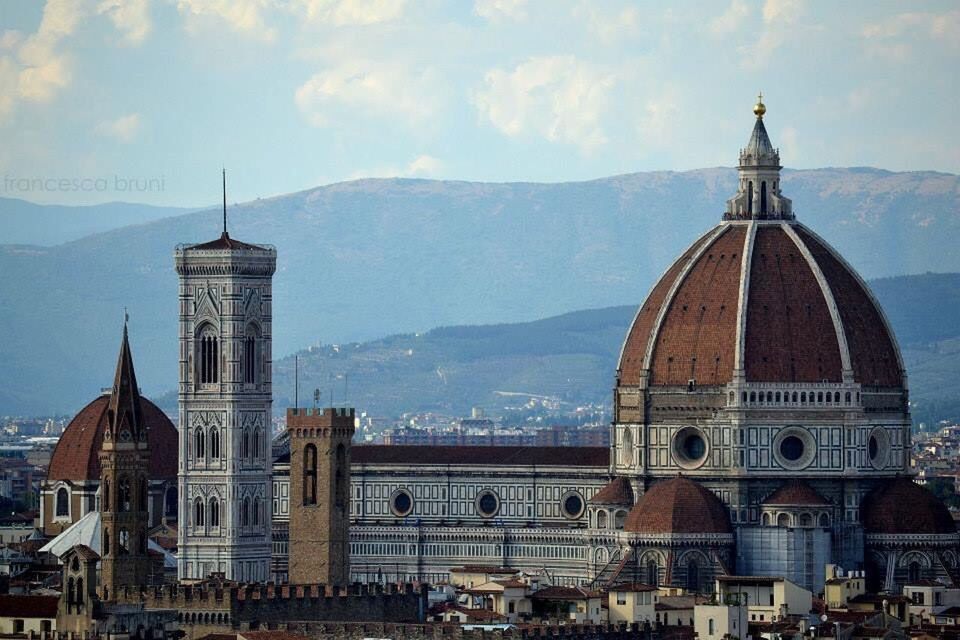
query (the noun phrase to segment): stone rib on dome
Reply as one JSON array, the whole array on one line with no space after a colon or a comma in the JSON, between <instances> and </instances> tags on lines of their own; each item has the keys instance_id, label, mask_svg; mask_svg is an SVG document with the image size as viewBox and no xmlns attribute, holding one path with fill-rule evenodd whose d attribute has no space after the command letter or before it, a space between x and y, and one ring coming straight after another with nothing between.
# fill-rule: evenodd
<instances>
[{"instance_id":1,"label":"stone rib on dome","mask_svg":"<svg viewBox=\"0 0 960 640\"><path fill-rule=\"evenodd\" d=\"M630 511L624 523L624 530L633 533L653 535L668 534L731 534L732 530L727 509L716 495L701 485L683 476L657 482L651 486Z\"/></svg>"},{"instance_id":2,"label":"stone rib on dome","mask_svg":"<svg viewBox=\"0 0 960 640\"><path fill-rule=\"evenodd\" d=\"M895 339L881 311L865 284L824 242L796 221L760 222L726 222L694 243L658 282L638 312L620 355L619 386L638 386L645 378L649 385L674 386L695 380L697 385L723 385L735 379L738 352L742 354L743 374L747 382L844 382L844 362L850 362L853 381L868 386L903 387L903 369ZM745 314L744 330L738 334L738 314ZM745 309L741 309L741 285L746 289ZM741 259L746 249L749 260Z\"/></svg>"},{"instance_id":3,"label":"stone rib on dome","mask_svg":"<svg viewBox=\"0 0 960 640\"><path fill-rule=\"evenodd\" d=\"M634 496L632 488L628 479L622 476L617 476L587 501L592 504L598 504L624 506L631 506L634 502Z\"/></svg>"},{"instance_id":4,"label":"stone rib on dome","mask_svg":"<svg viewBox=\"0 0 960 640\"><path fill-rule=\"evenodd\" d=\"M70 422L60 438L52 455L47 474L47 481L100 481L101 468L98 456L108 424L109 395L102 395L85 406ZM143 419L151 452L149 473L152 480L177 478L178 438L176 429L167 416L154 404L141 396L140 400Z\"/></svg>"},{"instance_id":5,"label":"stone rib on dome","mask_svg":"<svg viewBox=\"0 0 960 640\"><path fill-rule=\"evenodd\" d=\"M861 517L865 532L869 534L904 535L926 535L955 534L957 531L955 523L947 507L928 490L905 477L899 477L880 486L865 497L861 505Z\"/></svg>"}]
</instances>

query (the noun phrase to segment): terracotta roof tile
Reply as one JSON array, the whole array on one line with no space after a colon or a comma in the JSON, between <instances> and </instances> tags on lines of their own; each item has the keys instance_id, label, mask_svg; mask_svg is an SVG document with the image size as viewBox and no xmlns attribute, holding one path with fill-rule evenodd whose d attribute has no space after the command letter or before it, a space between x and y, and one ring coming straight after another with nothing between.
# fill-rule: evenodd
<instances>
[{"instance_id":1,"label":"terracotta roof tile","mask_svg":"<svg viewBox=\"0 0 960 640\"><path fill-rule=\"evenodd\" d=\"M225 230L218 239L204 243L191 245L184 247L184 251L207 250L237 250L268 251L269 249L263 246L244 242L231 238Z\"/></svg>"},{"instance_id":2,"label":"terracotta roof tile","mask_svg":"<svg viewBox=\"0 0 960 640\"><path fill-rule=\"evenodd\" d=\"M732 533L732 529L726 508L717 496L699 484L683 476L656 482L639 499L628 515L624 525L625 531L642 534Z\"/></svg>"},{"instance_id":3,"label":"terracotta roof tile","mask_svg":"<svg viewBox=\"0 0 960 640\"><path fill-rule=\"evenodd\" d=\"M622 476L617 476L590 498L588 502L594 504L623 505L629 506L633 505L634 497L632 488L628 479Z\"/></svg>"},{"instance_id":4,"label":"terracotta roof tile","mask_svg":"<svg viewBox=\"0 0 960 640\"><path fill-rule=\"evenodd\" d=\"M951 534L957 531L954 521L947 507L929 491L906 477L900 477L885 483L866 496L861 506L861 516L865 532L869 534Z\"/></svg>"},{"instance_id":5,"label":"terracotta roof tile","mask_svg":"<svg viewBox=\"0 0 960 640\"><path fill-rule=\"evenodd\" d=\"M109 395L102 395L85 406L71 421L60 438L52 455L47 474L47 482L63 480L70 481L99 480L101 470L98 456L107 424L107 410L110 399ZM178 433L170 420L156 405L141 396L142 413L148 432L148 442L151 450L150 475L152 479L172 479L177 477Z\"/></svg>"},{"instance_id":6,"label":"terracotta roof tile","mask_svg":"<svg viewBox=\"0 0 960 640\"><path fill-rule=\"evenodd\" d=\"M762 502L766 505L797 505L820 506L830 505L831 503L819 494L807 484L800 480L790 480L776 490Z\"/></svg>"}]
</instances>

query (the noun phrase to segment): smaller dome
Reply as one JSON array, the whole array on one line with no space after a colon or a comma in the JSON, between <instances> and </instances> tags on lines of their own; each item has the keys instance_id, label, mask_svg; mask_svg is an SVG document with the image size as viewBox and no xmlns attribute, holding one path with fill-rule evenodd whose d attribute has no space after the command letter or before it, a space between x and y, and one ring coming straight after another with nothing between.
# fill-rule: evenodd
<instances>
[{"instance_id":1,"label":"smaller dome","mask_svg":"<svg viewBox=\"0 0 960 640\"><path fill-rule=\"evenodd\" d=\"M865 497L861 506L861 516L865 532L869 534L906 535L923 535L956 534L956 526L948 508L930 491L914 482L909 478L901 477L890 481L875 489Z\"/></svg>"},{"instance_id":2,"label":"smaller dome","mask_svg":"<svg viewBox=\"0 0 960 640\"><path fill-rule=\"evenodd\" d=\"M699 534L704 533L731 534L732 530L727 509L718 497L706 488L682 475L672 479L658 482L651 486L630 511L624 524L624 531L642 534Z\"/></svg>"},{"instance_id":3,"label":"smaller dome","mask_svg":"<svg viewBox=\"0 0 960 640\"><path fill-rule=\"evenodd\" d=\"M629 480L622 476L617 476L589 499L588 503L595 504L625 506L632 506L634 501L634 495Z\"/></svg>"},{"instance_id":4,"label":"smaller dome","mask_svg":"<svg viewBox=\"0 0 960 640\"><path fill-rule=\"evenodd\" d=\"M101 395L86 406L72 419L62 434L52 455L47 474L47 482L61 481L79 482L89 480L99 480L101 471L99 454L108 422L109 395ZM150 454L149 473L152 480L176 479L178 470L178 437L177 430L168 417L154 404L141 396L143 415L146 426Z\"/></svg>"},{"instance_id":5,"label":"smaller dome","mask_svg":"<svg viewBox=\"0 0 960 640\"><path fill-rule=\"evenodd\" d=\"M784 484L763 501L763 505L768 506L829 506L831 503L823 497L807 484L799 480L791 480Z\"/></svg>"}]
</instances>

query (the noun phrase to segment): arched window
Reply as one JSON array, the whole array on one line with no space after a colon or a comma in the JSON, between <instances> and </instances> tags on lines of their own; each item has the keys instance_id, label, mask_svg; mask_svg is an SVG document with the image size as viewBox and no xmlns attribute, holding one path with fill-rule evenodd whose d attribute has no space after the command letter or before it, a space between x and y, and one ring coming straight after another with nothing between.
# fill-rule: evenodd
<instances>
[{"instance_id":1,"label":"arched window","mask_svg":"<svg viewBox=\"0 0 960 640\"><path fill-rule=\"evenodd\" d=\"M802 404L807 402L807 396L806 392L802 392L800 395L800 401Z\"/></svg>"},{"instance_id":2,"label":"arched window","mask_svg":"<svg viewBox=\"0 0 960 640\"><path fill-rule=\"evenodd\" d=\"M241 519L241 526L247 527L250 523L249 515L250 509L250 502L249 497L244 497L242 502Z\"/></svg>"},{"instance_id":3,"label":"arched window","mask_svg":"<svg viewBox=\"0 0 960 640\"><path fill-rule=\"evenodd\" d=\"M619 510L615 513L614 520L614 525L616 530L622 530L628 513L624 510Z\"/></svg>"},{"instance_id":4,"label":"arched window","mask_svg":"<svg viewBox=\"0 0 960 640\"><path fill-rule=\"evenodd\" d=\"M767 214L767 186L766 181L762 181L761 185L760 204L761 214Z\"/></svg>"},{"instance_id":5,"label":"arched window","mask_svg":"<svg viewBox=\"0 0 960 640\"><path fill-rule=\"evenodd\" d=\"M84 603L84 592L83 588L84 584L82 577L78 577L76 581L76 585L75 602L79 611Z\"/></svg>"},{"instance_id":6,"label":"arched window","mask_svg":"<svg viewBox=\"0 0 960 640\"><path fill-rule=\"evenodd\" d=\"M198 335L197 341L198 345L196 357L197 376L201 384L211 384L219 382L219 343L216 330L208 324L202 327Z\"/></svg>"},{"instance_id":7,"label":"arched window","mask_svg":"<svg viewBox=\"0 0 960 640\"><path fill-rule=\"evenodd\" d=\"M68 607L74 604L76 599L75 592L75 582L73 576L68 578L67 599Z\"/></svg>"},{"instance_id":8,"label":"arched window","mask_svg":"<svg viewBox=\"0 0 960 640\"><path fill-rule=\"evenodd\" d=\"M835 392L834 395L834 402L836 403L840 403L840 392Z\"/></svg>"},{"instance_id":9,"label":"arched window","mask_svg":"<svg viewBox=\"0 0 960 640\"><path fill-rule=\"evenodd\" d=\"M178 512L177 503L177 486L168 486L165 492L165 502L164 515L169 518L175 518Z\"/></svg>"},{"instance_id":10,"label":"arched window","mask_svg":"<svg viewBox=\"0 0 960 640\"><path fill-rule=\"evenodd\" d=\"M101 505L101 511L108 511L111 509L110 496L110 483L109 479L105 479L102 486Z\"/></svg>"},{"instance_id":11,"label":"arched window","mask_svg":"<svg viewBox=\"0 0 960 640\"><path fill-rule=\"evenodd\" d=\"M199 498L195 501L194 518L194 527L203 527L205 519L204 516L204 508L203 501Z\"/></svg>"},{"instance_id":12,"label":"arched window","mask_svg":"<svg viewBox=\"0 0 960 640\"><path fill-rule=\"evenodd\" d=\"M242 432L241 445L241 458L246 459L249 455L249 432L245 427Z\"/></svg>"},{"instance_id":13,"label":"arched window","mask_svg":"<svg viewBox=\"0 0 960 640\"><path fill-rule=\"evenodd\" d=\"M700 591L700 577L698 564L695 560L691 560L687 565L687 589L694 594Z\"/></svg>"},{"instance_id":14,"label":"arched window","mask_svg":"<svg viewBox=\"0 0 960 640\"><path fill-rule=\"evenodd\" d=\"M220 441L218 429L214 426L210 431L210 458L217 461L220 457Z\"/></svg>"},{"instance_id":15,"label":"arched window","mask_svg":"<svg viewBox=\"0 0 960 640\"><path fill-rule=\"evenodd\" d=\"M139 480L139 502L138 506L140 511L145 512L149 512L148 491L148 483L146 477L141 476Z\"/></svg>"},{"instance_id":16,"label":"arched window","mask_svg":"<svg viewBox=\"0 0 960 640\"><path fill-rule=\"evenodd\" d=\"M747 211L748 215L753 215L753 194L754 190L752 181L748 181L748 202Z\"/></svg>"},{"instance_id":17,"label":"arched window","mask_svg":"<svg viewBox=\"0 0 960 640\"><path fill-rule=\"evenodd\" d=\"M775 395L775 400L778 404L779 403L781 402L781 392L777 391Z\"/></svg>"},{"instance_id":18,"label":"arched window","mask_svg":"<svg viewBox=\"0 0 960 640\"><path fill-rule=\"evenodd\" d=\"M317 450L315 445L311 443L306 445L304 449L303 478L303 503L306 505L313 505L317 504Z\"/></svg>"},{"instance_id":19,"label":"arched window","mask_svg":"<svg viewBox=\"0 0 960 640\"><path fill-rule=\"evenodd\" d=\"M252 512L252 518L254 526L259 527L261 523L261 502L259 497L254 497L253 501Z\"/></svg>"},{"instance_id":20,"label":"arched window","mask_svg":"<svg viewBox=\"0 0 960 640\"><path fill-rule=\"evenodd\" d=\"M258 338L256 328L251 325L247 329L244 344L243 360L244 364L243 368L244 384L257 384L259 360L258 355Z\"/></svg>"},{"instance_id":21,"label":"arched window","mask_svg":"<svg viewBox=\"0 0 960 640\"><path fill-rule=\"evenodd\" d=\"M335 474L335 491L334 493L336 506L343 507L347 504L348 499L347 490L345 447L342 443L337 446L335 458L336 467Z\"/></svg>"},{"instance_id":22,"label":"arched window","mask_svg":"<svg viewBox=\"0 0 960 640\"><path fill-rule=\"evenodd\" d=\"M761 521L763 526L769 526L770 524L770 516L768 513L764 513L763 512Z\"/></svg>"},{"instance_id":23,"label":"arched window","mask_svg":"<svg viewBox=\"0 0 960 640\"><path fill-rule=\"evenodd\" d=\"M198 427L195 432L194 439L194 457L197 462L205 458L205 435L203 429Z\"/></svg>"},{"instance_id":24,"label":"arched window","mask_svg":"<svg viewBox=\"0 0 960 640\"><path fill-rule=\"evenodd\" d=\"M56 493L56 499L55 512L57 517L68 517L70 508L69 505L69 491L64 487L60 487Z\"/></svg>"},{"instance_id":25,"label":"arched window","mask_svg":"<svg viewBox=\"0 0 960 640\"><path fill-rule=\"evenodd\" d=\"M830 526L829 516L825 512L819 516L819 526L822 528L829 528Z\"/></svg>"},{"instance_id":26,"label":"arched window","mask_svg":"<svg viewBox=\"0 0 960 640\"><path fill-rule=\"evenodd\" d=\"M756 392L750 392L750 402L752 403L756 402Z\"/></svg>"},{"instance_id":27,"label":"arched window","mask_svg":"<svg viewBox=\"0 0 960 640\"><path fill-rule=\"evenodd\" d=\"M767 402L773 402L773 393L770 391L768 391L766 397Z\"/></svg>"},{"instance_id":28,"label":"arched window","mask_svg":"<svg viewBox=\"0 0 960 640\"><path fill-rule=\"evenodd\" d=\"M848 405L851 401L851 394L849 391L845 393L845 401Z\"/></svg>"},{"instance_id":29,"label":"arched window","mask_svg":"<svg viewBox=\"0 0 960 640\"><path fill-rule=\"evenodd\" d=\"M919 562L913 560L908 566L908 582L911 584L917 584L921 577L921 566Z\"/></svg>"},{"instance_id":30,"label":"arched window","mask_svg":"<svg viewBox=\"0 0 960 640\"><path fill-rule=\"evenodd\" d=\"M125 528L121 528L118 535L119 551L120 555L126 555L130 552L129 537L129 531Z\"/></svg>"},{"instance_id":31,"label":"arched window","mask_svg":"<svg viewBox=\"0 0 960 640\"><path fill-rule=\"evenodd\" d=\"M261 431L259 427L255 427L253 432L252 441L252 454L255 460L259 459L261 455Z\"/></svg>"},{"instance_id":32,"label":"arched window","mask_svg":"<svg viewBox=\"0 0 960 640\"><path fill-rule=\"evenodd\" d=\"M108 529L104 528L103 533L103 538L102 549L103 555L110 555L111 551L110 542L110 534Z\"/></svg>"},{"instance_id":33,"label":"arched window","mask_svg":"<svg viewBox=\"0 0 960 640\"><path fill-rule=\"evenodd\" d=\"M130 480L127 475L121 475L118 481L118 511L123 512L127 512L131 511L131 491Z\"/></svg>"},{"instance_id":34,"label":"arched window","mask_svg":"<svg viewBox=\"0 0 960 640\"><path fill-rule=\"evenodd\" d=\"M646 581L648 585L656 587L659 586L659 568L657 562L651 559L647 562L646 571Z\"/></svg>"},{"instance_id":35,"label":"arched window","mask_svg":"<svg viewBox=\"0 0 960 640\"><path fill-rule=\"evenodd\" d=\"M219 524L219 520L220 512L219 503L216 497L212 497L209 502L209 523L211 527L218 527L220 523Z\"/></svg>"},{"instance_id":36,"label":"arched window","mask_svg":"<svg viewBox=\"0 0 960 640\"><path fill-rule=\"evenodd\" d=\"M794 391L792 395L792 402L796 403L798 400L798 395L796 391Z\"/></svg>"},{"instance_id":37,"label":"arched window","mask_svg":"<svg viewBox=\"0 0 960 640\"><path fill-rule=\"evenodd\" d=\"M602 529L607 528L608 522L608 515L606 511L601 510L597 514L597 528Z\"/></svg>"},{"instance_id":38,"label":"arched window","mask_svg":"<svg viewBox=\"0 0 960 640\"><path fill-rule=\"evenodd\" d=\"M785 513L780 513L777 518L777 525L780 527L790 527L790 516Z\"/></svg>"},{"instance_id":39,"label":"arched window","mask_svg":"<svg viewBox=\"0 0 960 640\"><path fill-rule=\"evenodd\" d=\"M811 514L803 513L800 517L799 525L802 527L812 527L814 523Z\"/></svg>"}]
</instances>

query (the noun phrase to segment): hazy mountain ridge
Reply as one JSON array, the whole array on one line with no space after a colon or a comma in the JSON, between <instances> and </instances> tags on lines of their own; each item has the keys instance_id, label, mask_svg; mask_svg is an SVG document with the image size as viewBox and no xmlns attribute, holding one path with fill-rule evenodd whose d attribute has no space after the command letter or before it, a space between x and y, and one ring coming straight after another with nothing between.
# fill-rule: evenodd
<instances>
[{"instance_id":1,"label":"hazy mountain ridge","mask_svg":"<svg viewBox=\"0 0 960 640\"><path fill-rule=\"evenodd\" d=\"M687 245L721 218L725 199L735 191L736 171L722 168L694 171L629 174L585 182L554 184L520 183L497 184L403 179L367 180L343 183L230 207L230 230L234 238L277 245L279 257L274 293L276 358L309 344L361 340L433 327L528 320L580 309L641 302L656 278ZM176 243L210 240L220 232L220 211L213 209L116 229L51 248L0 246L0 332L8 338L0 344L0 361L10 373L0 391L0 413L73 411L110 381L124 305L131 310L131 335L141 384L150 395L176 386L176 281L171 254ZM783 188L801 219L840 250L865 277L929 271L960 271L960 257L952 245L960 228L960 177L934 173L895 173L872 169L822 169L784 172ZM602 394L612 385L612 363L600 365ZM618 349L622 333L611 341Z\"/></svg>"}]
</instances>

